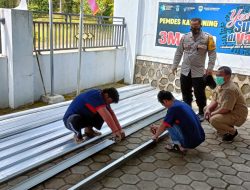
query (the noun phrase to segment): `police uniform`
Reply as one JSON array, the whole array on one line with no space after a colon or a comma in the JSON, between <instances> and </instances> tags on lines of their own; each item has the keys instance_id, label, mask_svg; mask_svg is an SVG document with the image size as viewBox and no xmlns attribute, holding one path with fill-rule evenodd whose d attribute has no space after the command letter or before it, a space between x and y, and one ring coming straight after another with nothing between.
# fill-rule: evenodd
<instances>
[{"instance_id":1,"label":"police uniform","mask_svg":"<svg viewBox=\"0 0 250 190\"><path fill-rule=\"evenodd\" d=\"M209 119L210 123L216 130L222 134L229 133L227 132L235 126L240 126L246 121L248 113L248 109L246 103L246 102L241 91L240 90L232 81L228 81L228 82L222 85L217 87L213 95L213 100L217 102L218 104L216 108L216 110L222 108L230 110L230 112L225 114L218 114L214 115Z\"/></svg>"},{"instance_id":2,"label":"police uniform","mask_svg":"<svg viewBox=\"0 0 250 190\"><path fill-rule=\"evenodd\" d=\"M212 36L209 34L201 31L199 35L194 39L192 32L185 34L181 39L180 44L177 49L175 55L172 67L172 69L177 69L183 55L183 61L181 67L181 76L180 80L181 84L181 88L183 99L187 104L191 105L192 101L192 87L194 88L194 92L196 99L197 104L199 108L199 113L203 114L203 110L206 105L205 86L203 78L205 66L205 62L207 53L209 58L208 65L208 70L213 70L216 58L216 46Z\"/></svg>"}]
</instances>

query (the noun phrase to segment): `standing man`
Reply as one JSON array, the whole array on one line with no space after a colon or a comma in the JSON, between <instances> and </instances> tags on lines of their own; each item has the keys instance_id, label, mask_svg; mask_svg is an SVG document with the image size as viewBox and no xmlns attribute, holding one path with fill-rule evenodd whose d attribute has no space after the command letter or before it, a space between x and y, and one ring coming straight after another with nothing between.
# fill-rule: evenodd
<instances>
[{"instance_id":1,"label":"standing man","mask_svg":"<svg viewBox=\"0 0 250 190\"><path fill-rule=\"evenodd\" d=\"M170 150L178 151L184 153L188 149L192 149L200 145L205 139L205 134L200 122L198 118L190 106L183 102L179 101L175 99L171 92L165 91L163 90L158 93L158 100L164 107L168 108L167 113L160 127L154 126L151 127L151 132L154 134L153 139L157 141L158 137L167 129L171 138L172 143L167 144L166 149L172 151Z\"/></svg>"},{"instance_id":2,"label":"standing man","mask_svg":"<svg viewBox=\"0 0 250 190\"><path fill-rule=\"evenodd\" d=\"M122 129L116 116L110 106L111 103L118 103L119 97L118 91L114 88L107 88L102 90L98 89L93 89L86 92L82 93L75 98L69 106L63 118L64 123L67 128L75 133L74 138L77 143L81 142L83 140L83 136L81 130L83 127L85 130L85 135L90 138L101 134L100 132L93 130L93 126L94 127L99 130L100 130L104 122L105 121L112 131L116 141L120 141L121 139L125 138L125 134Z\"/></svg>"},{"instance_id":3,"label":"standing man","mask_svg":"<svg viewBox=\"0 0 250 190\"><path fill-rule=\"evenodd\" d=\"M199 109L198 116L201 122L204 120L204 108L206 105L205 84L203 78L205 67L206 54L208 53L209 60L208 63L208 67L205 72L206 75L211 75L215 64L216 56L216 46L212 36L209 34L201 31L201 26L202 28L201 22L202 22L200 18L192 18L191 21L191 32L184 35L181 39L180 44L177 49L175 55L172 67L172 72L175 73L180 62L184 52L183 62L181 68L181 75L180 79L182 95L184 102L191 106L193 98L192 91L192 87L193 87L197 105L198 105Z\"/></svg>"},{"instance_id":4,"label":"standing man","mask_svg":"<svg viewBox=\"0 0 250 190\"><path fill-rule=\"evenodd\" d=\"M213 98L210 104L206 107L205 112L205 116L212 126L217 130L219 134L223 135L222 141L233 141L234 137L238 135L238 133L234 126L240 126L246 121L248 113L248 109L244 98L242 93L238 87L230 80L232 72L230 68L225 66L221 66L218 70L216 74L216 82L218 86L213 94Z\"/></svg>"}]
</instances>

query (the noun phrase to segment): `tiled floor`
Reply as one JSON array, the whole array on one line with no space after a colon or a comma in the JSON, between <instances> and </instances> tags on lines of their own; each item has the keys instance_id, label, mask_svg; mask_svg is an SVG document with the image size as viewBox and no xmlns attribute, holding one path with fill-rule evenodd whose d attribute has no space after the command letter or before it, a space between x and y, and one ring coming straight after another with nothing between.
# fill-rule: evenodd
<instances>
[{"instance_id":1,"label":"tiled floor","mask_svg":"<svg viewBox=\"0 0 250 190\"><path fill-rule=\"evenodd\" d=\"M150 190L159 189L178 189L182 190L189 189L198 189L202 190L211 189L215 190L224 189L233 190L250 189L250 114L248 120L242 127L238 128L239 135L235 139L234 143L226 143L221 141L221 137L217 136L215 130L210 127L208 123L203 122L202 126L204 127L206 134L206 140L202 145L195 149L188 152L186 156L166 151L164 147L166 139L146 150L142 152L136 157L128 161L123 165L99 181L92 185L89 189L93 190L106 189L132 190L135 189ZM150 139L151 135L148 126L146 128L132 135L118 144L112 146L64 171L32 189L45 189L49 190L56 189L67 189L96 171ZM12 186L24 180L69 157L76 153L72 153L40 167L23 175L11 180L7 183L0 185L0 189L8 189ZM159 125L160 121L155 123Z\"/></svg>"},{"instance_id":2,"label":"tiled floor","mask_svg":"<svg viewBox=\"0 0 250 190\"><path fill-rule=\"evenodd\" d=\"M139 157L129 161L123 166L109 174L110 175L95 183L91 189L100 190L117 189L121 190L134 189L152 190L157 189L174 189L178 190L193 189L198 189L202 190L211 189L226 189L231 190L250 189L250 124L249 117L247 122L242 127L238 128L239 135L235 139L234 143L226 143L221 141L221 137L218 137L213 129L205 122L202 124L206 133L206 141L200 146L194 150L189 151L187 155L184 156L179 154L167 152L164 147L165 143L163 140L154 147L141 153Z\"/></svg>"}]
</instances>

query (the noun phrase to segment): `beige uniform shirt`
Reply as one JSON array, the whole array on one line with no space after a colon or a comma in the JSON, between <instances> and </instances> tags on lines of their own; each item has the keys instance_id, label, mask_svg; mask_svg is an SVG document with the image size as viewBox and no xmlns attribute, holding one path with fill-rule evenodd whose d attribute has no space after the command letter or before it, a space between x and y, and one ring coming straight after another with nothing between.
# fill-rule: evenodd
<instances>
[{"instance_id":1,"label":"beige uniform shirt","mask_svg":"<svg viewBox=\"0 0 250 190\"><path fill-rule=\"evenodd\" d=\"M180 44L177 49L175 55L172 67L172 69L176 69L178 66L181 60L183 53L184 55L183 60L181 68L181 74L187 76L191 69L191 74L192 78L201 77L204 75L205 63L207 52L209 57L208 68L206 69L213 70L215 64L216 56L216 46L212 36L209 34L204 32L200 32L200 34L195 40L191 31L181 38Z\"/></svg>"},{"instance_id":2,"label":"beige uniform shirt","mask_svg":"<svg viewBox=\"0 0 250 190\"><path fill-rule=\"evenodd\" d=\"M213 100L217 102L219 104L218 105L217 109L221 108L225 108L226 109L231 110L232 117L238 121L243 124L243 123L246 119L248 114L248 110L245 99L244 98L242 93L238 87L231 81L228 81L228 82L222 85L223 86L218 86L215 90L215 91L213 95Z\"/></svg>"}]
</instances>

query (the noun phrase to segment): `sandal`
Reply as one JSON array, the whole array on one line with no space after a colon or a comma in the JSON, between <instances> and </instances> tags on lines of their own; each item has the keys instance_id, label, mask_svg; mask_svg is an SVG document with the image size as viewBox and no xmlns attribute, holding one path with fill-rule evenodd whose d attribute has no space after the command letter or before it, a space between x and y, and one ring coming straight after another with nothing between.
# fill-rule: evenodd
<instances>
[{"instance_id":1,"label":"sandal","mask_svg":"<svg viewBox=\"0 0 250 190\"><path fill-rule=\"evenodd\" d=\"M171 152L173 152L185 154L187 150L186 150L182 148L182 151L179 145L177 144L166 144L165 149Z\"/></svg>"}]
</instances>

